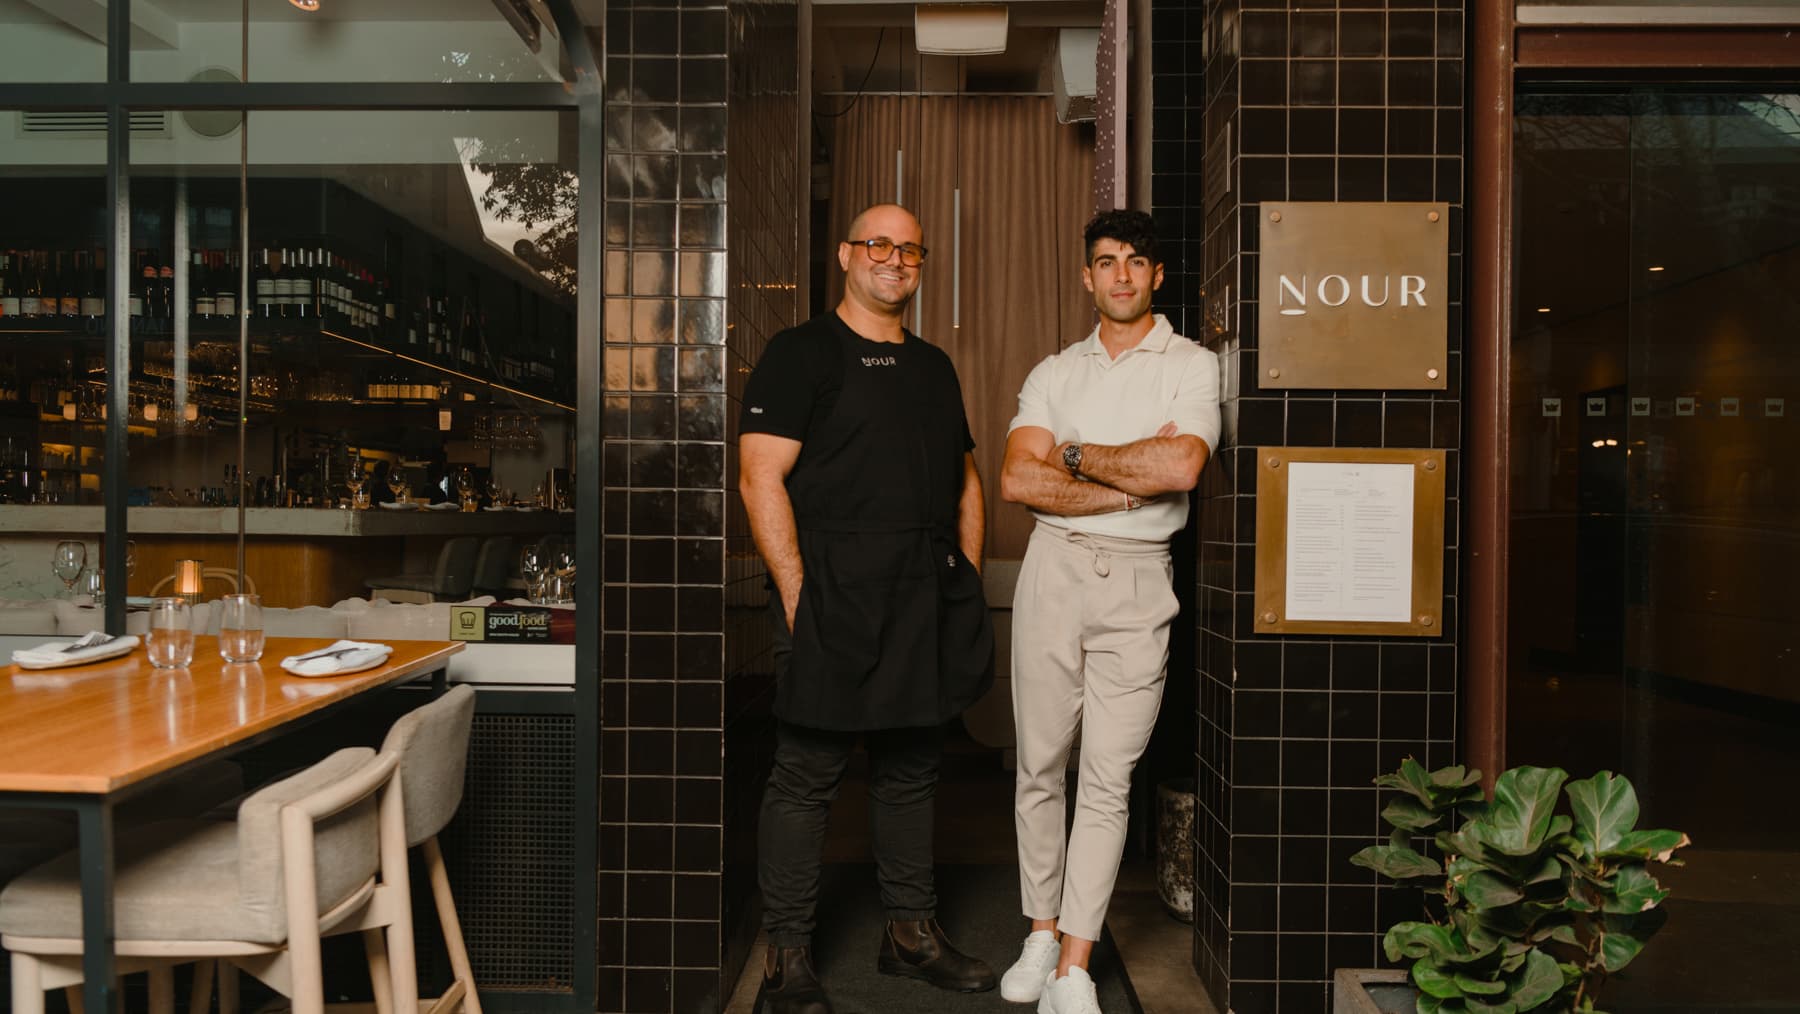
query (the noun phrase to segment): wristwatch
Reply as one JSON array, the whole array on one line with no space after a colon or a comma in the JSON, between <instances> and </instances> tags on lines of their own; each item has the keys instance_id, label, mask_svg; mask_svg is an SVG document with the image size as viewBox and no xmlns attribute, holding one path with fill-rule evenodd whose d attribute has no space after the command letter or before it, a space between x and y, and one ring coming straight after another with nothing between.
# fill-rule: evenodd
<instances>
[{"instance_id":1,"label":"wristwatch","mask_svg":"<svg viewBox=\"0 0 1800 1014\"><path fill-rule=\"evenodd\" d=\"M1064 447L1062 454L1062 462L1072 476L1078 476L1083 455L1083 445L1079 442L1072 442Z\"/></svg>"}]
</instances>

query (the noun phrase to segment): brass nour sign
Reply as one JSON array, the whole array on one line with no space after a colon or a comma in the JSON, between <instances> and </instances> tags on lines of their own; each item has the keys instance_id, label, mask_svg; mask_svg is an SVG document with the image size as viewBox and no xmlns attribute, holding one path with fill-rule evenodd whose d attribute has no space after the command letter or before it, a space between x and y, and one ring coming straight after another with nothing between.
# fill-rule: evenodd
<instances>
[{"instance_id":1,"label":"brass nour sign","mask_svg":"<svg viewBox=\"0 0 1800 1014\"><path fill-rule=\"evenodd\" d=\"M1258 321L1259 386L1266 389L1445 389L1447 385L1448 205L1441 203L1265 202L1259 208Z\"/></svg>"}]
</instances>

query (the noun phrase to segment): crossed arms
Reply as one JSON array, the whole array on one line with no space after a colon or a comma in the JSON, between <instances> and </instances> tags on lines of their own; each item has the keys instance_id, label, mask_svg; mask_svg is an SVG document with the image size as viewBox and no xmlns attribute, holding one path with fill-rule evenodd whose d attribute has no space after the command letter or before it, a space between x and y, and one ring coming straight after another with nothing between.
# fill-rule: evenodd
<instances>
[{"instance_id":1,"label":"crossed arms","mask_svg":"<svg viewBox=\"0 0 1800 1014\"><path fill-rule=\"evenodd\" d=\"M1063 447L1048 429L1022 425L1009 434L1003 460L1000 484L1002 500L1023 504L1042 513L1064 516L1094 515L1129 509L1129 496L1147 499L1166 493L1183 492L1193 488L1209 454L1206 443L1195 435L1177 435L1174 423L1166 423L1155 435L1121 445L1083 444L1081 472L1089 482L1070 475L1061 463Z\"/></svg>"},{"instance_id":2,"label":"crossed arms","mask_svg":"<svg viewBox=\"0 0 1800 1014\"><path fill-rule=\"evenodd\" d=\"M798 544L797 524L785 481L797 461L802 445L800 441L765 433L744 433L740 440L740 487L755 544L764 559L781 598L790 630L793 624L804 571ZM980 479L971 453L963 454L963 478L958 507L958 543L964 555L980 572L985 538L985 509Z\"/></svg>"}]
</instances>

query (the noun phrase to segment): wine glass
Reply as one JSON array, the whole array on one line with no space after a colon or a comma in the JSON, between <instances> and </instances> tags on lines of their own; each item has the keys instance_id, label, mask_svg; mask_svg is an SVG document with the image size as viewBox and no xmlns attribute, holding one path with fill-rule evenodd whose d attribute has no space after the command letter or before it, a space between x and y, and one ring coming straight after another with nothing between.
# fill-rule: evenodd
<instances>
[{"instance_id":1,"label":"wine glass","mask_svg":"<svg viewBox=\"0 0 1800 1014\"><path fill-rule=\"evenodd\" d=\"M136 561L136 550L135 541L131 540L127 540L125 544L125 568L127 572L128 581L135 574Z\"/></svg>"},{"instance_id":2,"label":"wine glass","mask_svg":"<svg viewBox=\"0 0 1800 1014\"><path fill-rule=\"evenodd\" d=\"M471 470L466 466L458 470L455 480L461 506L464 511L473 510L475 506L474 499L476 488L475 478Z\"/></svg>"},{"instance_id":3,"label":"wine glass","mask_svg":"<svg viewBox=\"0 0 1800 1014\"><path fill-rule=\"evenodd\" d=\"M544 567L543 555L536 544L528 544L521 549L519 560L519 571L525 585L528 600L536 603L540 596L540 582Z\"/></svg>"},{"instance_id":4,"label":"wine glass","mask_svg":"<svg viewBox=\"0 0 1800 1014\"><path fill-rule=\"evenodd\" d=\"M70 540L63 540L56 545L53 555L53 572L65 585L66 593L72 595L75 582L85 568L87 556L84 542Z\"/></svg>"},{"instance_id":5,"label":"wine glass","mask_svg":"<svg viewBox=\"0 0 1800 1014\"><path fill-rule=\"evenodd\" d=\"M491 505L496 506L500 506L502 502L501 497L502 489L501 485L496 477L490 474L486 484L486 492Z\"/></svg>"},{"instance_id":6,"label":"wine glass","mask_svg":"<svg viewBox=\"0 0 1800 1014\"><path fill-rule=\"evenodd\" d=\"M387 483L397 503L405 503L407 499L408 482L403 470L396 465L390 472L387 478Z\"/></svg>"},{"instance_id":7,"label":"wine glass","mask_svg":"<svg viewBox=\"0 0 1800 1014\"><path fill-rule=\"evenodd\" d=\"M349 491L353 502L361 498L367 481L367 477L361 467L360 459L352 458L345 479L345 484Z\"/></svg>"}]
</instances>

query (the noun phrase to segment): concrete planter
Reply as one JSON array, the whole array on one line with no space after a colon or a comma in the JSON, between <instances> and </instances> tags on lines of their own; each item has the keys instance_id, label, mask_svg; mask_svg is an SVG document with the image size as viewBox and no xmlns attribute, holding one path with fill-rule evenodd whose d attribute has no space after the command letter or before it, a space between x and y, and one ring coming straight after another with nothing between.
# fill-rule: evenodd
<instances>
[{"instance_id":1,"label":"concrete planter","mask_svg":"<svg viewBox=\"0 0 1800 1014\"><path fill-rule=\"evenodd\" d=\"M1417 1008L1418 990L1411 985L1408 972L1403 969L1337 969L1334 974L1332 1014L1414 1014Z\"/></svg>"}]
</instances>

